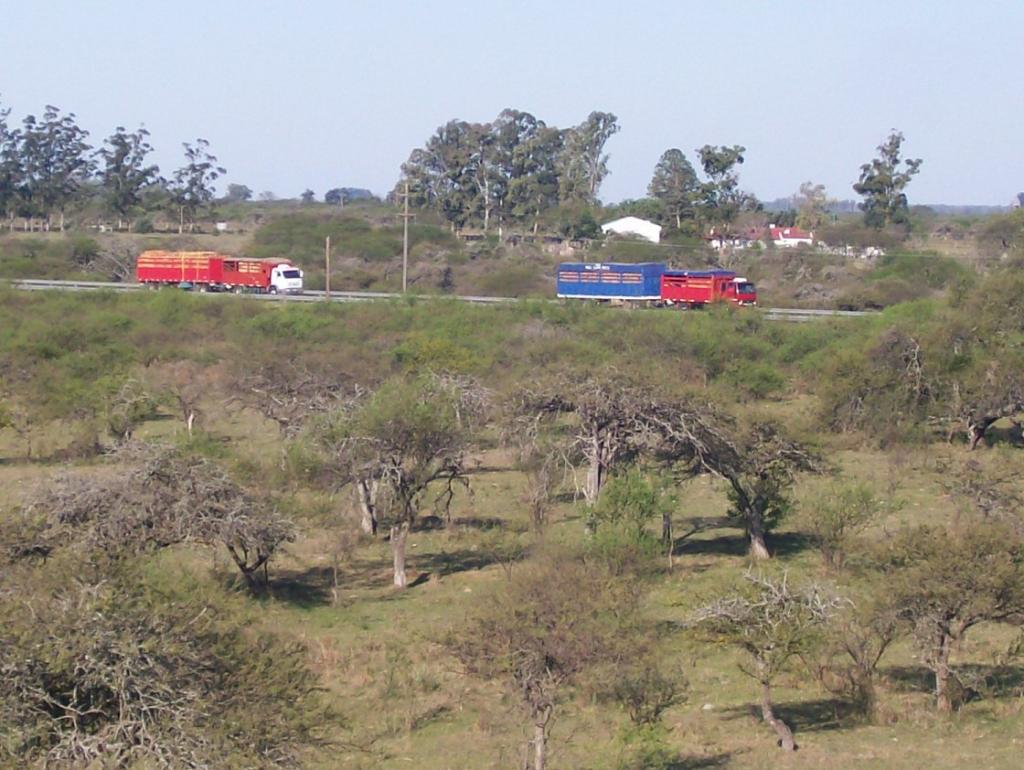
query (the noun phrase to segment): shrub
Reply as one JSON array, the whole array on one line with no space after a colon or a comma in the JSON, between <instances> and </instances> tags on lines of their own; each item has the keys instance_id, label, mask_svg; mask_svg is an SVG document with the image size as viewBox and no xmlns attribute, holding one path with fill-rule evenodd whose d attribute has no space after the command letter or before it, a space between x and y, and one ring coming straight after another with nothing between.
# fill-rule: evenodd
<instances>
[{"instance_id":1,"label":"shrub","mask_svg":"<svg viewBox=\"0 0 1024 770\"><path fill-rule=\"evenodd\" d=\"M303 647L267 636L244 634L222 606L180 595L169 597L147 588L131 570L90 585L71 580L49 592L34 592L31 612L24 612L24 591L0 593L0 671L4 680L0 701L4 716L0 728L0 762L78 768L105 766L246 767L275 768L300 767L304 750L321 742L322 729L336 719L321 707L315 676L306 668Z\"/></svg>"},{"instance_id":2,"label":"shrub","mask_svg":"<svg viewBox=\"0 0 1024 770\"><path fill-rule=\"evenodd\" d=\"M877 495L871 485L863 482L836 483L803 502L798 519L798 526L810 535L820 552L827 567L833 570L843 569L852 541L884 513L896 510L900 504L895 500L884 500Z\"/></svg>"},{"instance_id":3,"label":"shrub","mask_svg":"<svg viewBox=\"0 0 1024 770\"><path fill-rule=\"evenodd\" d=\"M153 221L151 217L145 216L135 220L132 227L134 232L140 234L146 234L153 233L155 229Z\"/></svg>"}]
</instances>

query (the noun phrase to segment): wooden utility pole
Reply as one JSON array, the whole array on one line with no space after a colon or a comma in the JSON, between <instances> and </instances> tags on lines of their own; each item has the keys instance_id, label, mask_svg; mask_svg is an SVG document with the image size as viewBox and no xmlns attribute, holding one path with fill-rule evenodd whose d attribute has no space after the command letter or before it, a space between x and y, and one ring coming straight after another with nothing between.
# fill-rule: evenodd
<instances>
[{"instance_id":1,"label":"wooden utility pole","mask_svg":"<svg viewBox=\"0 0 1024 770\"><path fill-rule=\"evenodd\" d=\"M331 277L330 254L331 249L330 240L330 236L328 235L325 240L325 297L327 301L330 301L331 293L331 286L330 281Z\"/></svg>"},{"instance_id":2,"label":"wooden utility pole","mask_svg":"<svg viewBox=\"0 0 1024 770\"><path fill-rule=\"evenodd\" d=\"M408 267L408 225L410 216L409 211L409 185L407 181L404 185L404 202L402 218L403 218L403 259L402 282L402 294L406 293L407 289Z\"/></svg>"}]
</instances>

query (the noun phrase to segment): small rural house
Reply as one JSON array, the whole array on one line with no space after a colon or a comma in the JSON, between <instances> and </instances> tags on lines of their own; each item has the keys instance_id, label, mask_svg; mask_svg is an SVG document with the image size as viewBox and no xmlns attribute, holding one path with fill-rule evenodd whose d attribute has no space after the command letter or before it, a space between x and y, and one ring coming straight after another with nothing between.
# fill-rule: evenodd
<instances>
[{"instance_id":1,"label":"small rural house","mask_svg":"<svg viewBox=\"0 0 1024 770\"><path fill-rule=\"evenodd\" d=\"M769 239L778 247L795 247L803 244L808 245L813 245L814 237L813 232L808 232L796 227L778 227L775 224L769 225Z\"/></svg>"},{"instance_id":2,"label":"small rural house","mask_svg":"<svg viewBox=\"0 0 1024 770\"><path fill-rule=\"evenodd\" d=\"M633 216L628 216L601 225L602 232L606 234L631 235L640 237L654 243L659 243L662 227L652 222Z\"/></svg>"}]
</instances>

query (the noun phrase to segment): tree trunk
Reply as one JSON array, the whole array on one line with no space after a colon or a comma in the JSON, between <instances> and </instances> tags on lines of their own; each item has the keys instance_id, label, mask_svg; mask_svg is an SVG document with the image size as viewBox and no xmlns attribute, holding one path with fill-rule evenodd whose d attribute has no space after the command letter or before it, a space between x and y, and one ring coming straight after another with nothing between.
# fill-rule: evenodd
<instances>
[{"instance_id":1,"label":"tree trunk","mask_svg":"<svg viewBox=\"0 0 1024 770\"><path fill-rule=\"evenodd\" d=\"M856 690L855 699L856 705L867 719L870 724L881 724L876 691L872 674L862 674L856 684Z\"/></svg>"},{"instance_id":2,"label":"tree trunk","mask_svg":"<svg viewBox=\"0 0 1024 770\"><path fill-rule=\"evenodd\" d=\"M674 566L674 533L671 513L667 511L662 514L662 540L667 552L668 572L672 573Z\"/></svg>"},{"instance_id":3,"label":"tree trunk","mask_svg":"<svg viewBox=\"0 0 1024 770\"><path fill-rule=\"evenodd\" d=\"M969 450L974 451L982 440L989 427L995 420L986 417L977 420L971 419L968 420L968 426L967 430L969 442Z\"/></svg>"},{"instance_id":4,"label":"tree trunk","mask_svg":"<svg viewBox=\"0 0 1024 770\"><path fill-rule=\"evenodd\" d=\"M360 510L360 528L367 535L376 536L378 529L378 522L375 505L378 486L377 480L361 480L355 484L355 492Z\"/></svg>"},{"instance_id":5,"label":"tree trunk","mask_svg":"<svg viewBox=\"0 0 1024 770\"><path fill-rule=\"evenodd\" d=\"M766 544L763 518L760 511L754 510L749 512L748 517L748 534L750 541L750 557L756 560L763 560L770 559L771 556Z\"/></svg>"},{"instance_id":6,"label":"tree trunk","mask_svg":"<svg viewBox=\"0 0 1024 770\"><path fill-rule=\"evenodd\" d=\"M607 471L604 461L604 454L600 435L596 432L592 435L589 449L587 453L589 464L586 483L584 490L584 497L591 506L596 503L604 483Z\"/></svg>"},{"instance_id":7,"label":"tree trunk","mask_svg":"<svg viewBox=\"0 0 1024 770\"><path fill-rule=\"evenodd\" d=\"M949 688L950 668L949 663L951 648L951 639L948 633L942 632L939 636L934 665L936 708L941 713L948 714L954 710Z\"/></svg>"},{"instance_id":8,"label":"tree trunk","mask_svg":"<svg viewBox=\"0 0 1024 770\"><path fill-rule=\"evenodd\" d=\"M194 410L189 410L186 419L186 426L189 437L193 436L193 431L196 415Z\"/></svg>"},{"instance_id":9,"label":"tree trunk","mask_svg":"<svg viewBox=\"0 0 1024 770\"><path fill-rule=\"evenodd\" d=\"M772 707L771 698L770 685L766 683L762 683L762 693L761 708L764 721L770 725L776 733L779 739L779 744L782 749L786 751L794 751L796 746L792 732L786 723L775 715Z\"/></svg>"},{"instance_id":10,"label":"tree trunk","mask_svg":"<svg viewBox=\"0 0 1024 770\"><path fill-rule=\"evenodd\" d=\"M404 520L401 524L392 526L390 532L391 546L393 555L394 587L405 589L408 584L405 566L406 548L406 542L410 524Z\"/></svg>"},{"instance_id":11,"label":"tree trunk","mask_svg":"<svg viewBox=\"0 0 1024 770\"><path fill-rule=\"evenodd\" d=\"M552 710L550 706L546 706L535 716L534 727L534 736L532 741L533 753L533 770L545 770L546 766L547 730L551 715Z\"/></svg>"}]
</instances>

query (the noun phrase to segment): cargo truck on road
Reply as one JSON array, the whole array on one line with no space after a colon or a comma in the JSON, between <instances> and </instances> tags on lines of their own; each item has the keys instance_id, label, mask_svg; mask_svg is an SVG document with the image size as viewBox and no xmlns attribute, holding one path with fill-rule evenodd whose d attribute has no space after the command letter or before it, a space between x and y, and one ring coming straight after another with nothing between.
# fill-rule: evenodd
<instances>
[{"instance_id":1,"label":"cargo truck on road","mask_svg":"<svg viewBox=\"0 0 1024 770\"><path fill-rule=\"evenodd\" d=\"M150 250L141 253L137 259L136 278L139 283L151 286L172 285L204 291L224 291L278 294L301 294L303 290L303 272L287 259L256 259L235 257L211 251L172 251Z\"/></svg>"},{"instance_id":2,"label":"cargo truck on road","mask_svg":"<svg viewBox=\"0 0 1024 770\"><path fill-rule=\"evenodd\" d=\"M672 269L661 263L565 263L559 264L556 275L557 297L562 298L587 299L630 305L665 306L680 308L697 308L716 303L728 303L740 306L757 306L757 294L755 285L728 269L685 270Z\"/></svg>"}]
</instances>

